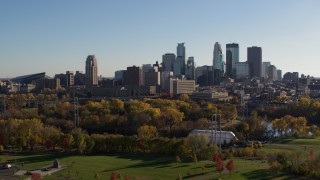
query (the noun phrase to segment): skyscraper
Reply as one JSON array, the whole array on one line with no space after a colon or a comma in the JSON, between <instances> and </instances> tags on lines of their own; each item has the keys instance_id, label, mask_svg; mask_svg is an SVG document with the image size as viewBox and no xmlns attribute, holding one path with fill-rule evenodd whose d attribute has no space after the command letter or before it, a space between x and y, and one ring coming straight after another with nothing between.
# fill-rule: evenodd
<instances>
[{"instance_id":1,"label":"skyscraper","mask_svg":"<svg viewBox=\"0 0 320 180\"><path fill-rule=\"evenodd\" d=\"M247 55L249 67L250 73L250 77L256 77L260 78L262 73L261 68L262 70L262 48L260 47L254 46L252 47L248 47L247 50Z\"/></svg>"},{"instance_id":2,"label":"skyscraper","mask_svg":"<svg viewBox=\"0 0 320 180\"><path fill-rule=\"evenodd\" d=\"M98 81L97 62L95 55L89 55L86 60L85 77L85 83L86 87L96 86L98 85Z\"/></svg>"},{"instance_id":3,"label":"skyscraper","mask_svg":"<svg viewBox=\"0 0 320 180\"><path fill-rule=\"evenodd\" d=\"M275 70L277 70L275 66L274 65L270 65L268 68L268 79L271 80L277 80L277 71Z\"/></svg>"},{"instance_id":4,"label":"skyscraper","mask_svg":"<svg viewBox=\"0 0 320 180\"><path fill-rule=\"evenodd\" d=\"M214 46L213 57L213 79L213 84L217 85L220 84L221 78L223 76L224 72L223 56L221 47L220 43L216 42Z\"/></svg>"},{"instance_id":5,"label":"skyscraper","mask_svg":"<svg viewBox=\"0 0 320 180\"><path fill-rule=\"evenodd\" d=\"M185 75L188 80L194 80L195 78L195 66L194 57L188 57L186 68L186 70Z\"/></svg>"},{"instance_id":6,"label":"skyscraper","mask_svg":"<svg viewBox=\"0 0 320 180\"><path fill-rule=\"evenodd\" d=\"M171 53L167 53L162 56L163 71L173 71L174 62L176 58L175 54Z\"/></svg>"},{"instance_id":7,"label":"skyscraper","mask_svg":"<svg viewBox=\"0 0 320 180\"><path fill-rule=\"evenodd\" d=\"M177 50L177 54L176 63L179 64L181 70L180 71L181 74L184 75L185 75L185 64L186 64L185 62L186 56L184 43L178 43Z\"/></svg>"},{"instance_id":8,"label":"skyscraper","mask_svg":"<svg viewBox=\"0 0 320 180\"><path fill-rule=\"evenodd\" d=\"M277 72L277 80L280 81L282 80L282 70L278 69Z\"/></svg>"},{"instance_id":9,"label":"skyscraper","mask_svg":"<svg viewBox=\"0 0 320 180\"><path fill-rule=\"evenodd\" d=\"M235 63L239 62L239 45L235 43L231 43L233 44L226 44L226 76L231 78L235 78L235 73L236 75L235 68Z\"/></svg>"},{"instance_id":10,"label":"skyscraper","mask_svg":"<svg viewBox=\"0 0 320 180\"><path fill-rule=\"evenodd\" d=\"M149 70L154 68L153 67L151 64L143 64L142 66L141 81L141 85L145 85L145 73L149 71Z\"/></svg>"},{"instance_id":11,"label":"skyscraper","mask_svg":"<svg viewBox=\"0 0 320 180\"><path fill-rule=\"evenodd\" d=\"M142 82L141 83L142 79L142 71L141 67L133 66L131 67L127 67L127 70L125 74L125 85L134 86L140 86Z\"/></svg>"},{"instance_id":12,"label":"skyscraper","mask_svg":"<svg viewBox=\"0 0 320 180\"><path fill-rule=\"evenodd\" d=\"M224 70L223 63L223 56L221 47L220 43L216 42L214 46L213 57L213 65L214 69L218 69L222 71Z\"/></svg>"},{"instance_id":13,"label":"skyscraper","mask_svg":"<svg viewBox=\"0 0 320 180\"><path fill-rule=\"evenodd\" d=\"M261 76L262 77L266 78L264 79L268 78L268 72L269 66L272 64L269 62L262 62L262 68L261 73L262 71Z\"/></svg>"}]
</instances>

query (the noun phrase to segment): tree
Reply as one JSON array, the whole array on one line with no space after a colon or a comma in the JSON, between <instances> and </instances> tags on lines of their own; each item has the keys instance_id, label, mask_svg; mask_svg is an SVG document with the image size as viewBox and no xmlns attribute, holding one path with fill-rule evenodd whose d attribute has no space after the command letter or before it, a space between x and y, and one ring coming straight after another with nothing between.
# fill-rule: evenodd
<instances>
[{"instance_id":1,"label":"tree","mask_svg":"<svg viewBox=\"0 0 320 180\"><path fill-rule=\"evenodd\" d=\"M219 177L220 177L222 172L224 169L223 160L222 162L221 154L217 155L215 155L214 162L215 160L216 167L216 171L220 172L219 173Z\"/></svg>"},{"instance_id":2,"label":"tree","mask_svg":"<svg viewBox=\"0 0 320 180\"><path fill-rule=\"evenodd\" d=\"M149 140L153 138L158 136L158 132L156 127L151 125L150 126L148 125L142 125L144 126L140 126L137 131L138 137L142 139Z\"/></svg>"},{"instance_id":3,"label":"tree","mask_svg":"<svg viewBox=\"0 0 320 180\"><path fill-rule=\"evenodd\" d=\"M112 172L110 179L111 180L117 180L117 176L115 172Z\"/></svg>"},{"instance_id":4,"label":"tree","mask_svg":"<svg viewBox=\"0 0 320 180\"><path fill-rule=\"evenodd\" d=\"M226 167L230 174L233 170L234 172L235 167L234 169L234 163L232 159L228 161L226 165Z\"/></svg>"},{"instance_id":5,"label":"tree","mask_svg":"<svg viewBox=\"0 0 320 180\"><path fill-rule=\"evenodd\" d=\"M188 94L181 94L179 97L180 102L181 101L185 101L185 102L189 100L189 98Z\"/></svg>"},{"instance_id":6,"label":"tree","mask_svg":"<svg viewBox=\"0 0 320 180\"><path fill-rule=\"evenodd\" d=\"M75 143L74 138L71 134L67 135L64 135L61 139L60 145L65 151L69 150L73 147L74 143Z\"/></svg>"},{"instance_id":7,"label":"tree","mask_svg":"<svg viewBox=\"0 0 320 180\"><path fill-rule=\"evenodd\" d=\"M172 126L177 123L181 122L183 118L183 113L179 112L177 109L169 108L171 109L167 109L163 112L162 113L161 120L162 118L167 126L168 124L169 130L171 133Z\"/></svg>"},{"instance_id":8,"label":"tree","mask_svg":"<svg viewBox=\"0 0 320 180\"><path fill-rule=\"evenodd\" d=\"M86 143L85 138L83 134L74 134L75 144L74 142L75 147L80 154L82 154L86 148Z\"/></svg>"},{"instance_id":9,"label":"tree","mask_svg":"<svg viewBox=\"0 0 320 180\"><path fill-rule=\"evenodd\" d=\"M209 137L203 134L190 134L185 140L185 142L187 146L191 151L192 152L192 156L195 162L197 162L197 156L201 151L202 150L208 147L209 141Z\"/></svg>"},{"instance_id":10,"label":"tree","mask_svg":"<svg viewBox=\"0 0 320 180\"><path fill-rule=\"evenodd\" d=\"M31 180L41 180L41 174L39 173L32 173L31 178Z\"/></svg>"},{"instance_id":11,"label":"tree","mask_svg":"<svg viewBox=\"0 0 320 180\"><path fill-rule=\"evenodd\" d=\"M0 145L0 153L1 155L4 151L4 149L3 145Z\"/></svg>"}]
</instances>

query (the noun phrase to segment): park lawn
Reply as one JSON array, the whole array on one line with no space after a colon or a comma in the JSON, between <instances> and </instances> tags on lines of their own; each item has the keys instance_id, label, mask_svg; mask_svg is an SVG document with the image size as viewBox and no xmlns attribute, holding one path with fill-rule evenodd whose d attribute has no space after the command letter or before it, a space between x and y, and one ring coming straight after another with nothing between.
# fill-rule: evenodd
<instances>
[{"instance_id":1,"label":"park lawn","mask_svg":"<svg viewBox=\"0 0 320 180\"><path fill-rule=\"evenodd\" d=\"M176 179L180 173L183 177L188 176L202 175L201 166L205 166L204 173L215 171L212 161L201 161L197 163L189 162L182 162L177 164L174 157L158 156L153 155L125 154L101 155L92 155L88 156L84 155L81 156L77 155L71 155L67 156L55 154L29 154L31 155L23 154L19 155L1 155L2 161L10 160L13 164L17 164L20 169L27 170L32 170L50 166L55 158L57 158L61 164L67 168L44 178L45 179L66 179L67 176L76 179L93 179L97 173L100 178L98 179L106 179L110 178L111 173L121 174L123 177L126 175L131 178L135 177L142 179Z\"/></svg>"},{"instance_id":2,"label":"park lawn","mask_svg":"<svg viewBox=\"0 0 320 180\"><path fill-rule=\"evenodd\" d=\"M279 143L273 144L268 144L264 145L263 150L268 153L278 151L294 151L299 152L297 151L303 152L307 151L311 149L318 151L320 148L320 137L316 138L291 138L283 140L282 139Z\"/></svg>"},{"instance_id":3,"label":"park lawn","mask_svg":"<svg viewBox=\"0 0 320 180\"><path fill-rule=\"evenodd\" d=\"M41 154L23 153L19 153L14 155L0 155L0 162L8 162L18 165L19 168L25 170L34 170L52 165L53 160L57 158L62 166L67 168L44 178L49 180L60 179L65 179L70 176L73 179L94 179L95 175L99 175L99 179L109 179L112 172L119 174L124 178L125 174L131 179L134 177L141 179L176 179L181 174L183 178L188 177L191 179L217 179L219 174L216 172L212 161L201 161L197 163L183 161L177 164L174 157L168 156L137 154L119 154L97 155L76 155L61 153L47 153ZM234 158L235 168L235 172L231 173L225 172L221 175L225 179L292 179L289 175L271 172L267 163L257 160L246 160L239 158ZM268 144L259 150L269 153L277 151L305 151L305 147L316 150L320 149L320 138L312 139L289 139L279 144ZM201 166L205 167L203 175L202 173ZM224 165L228 162L224 160Z\"/></svg>"}]
</instances>

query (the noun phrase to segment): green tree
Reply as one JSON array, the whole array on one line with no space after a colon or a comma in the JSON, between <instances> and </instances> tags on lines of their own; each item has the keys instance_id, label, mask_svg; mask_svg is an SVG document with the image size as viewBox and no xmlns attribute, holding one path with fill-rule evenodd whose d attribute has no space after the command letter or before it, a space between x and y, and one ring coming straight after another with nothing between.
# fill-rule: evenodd
<instances>
[{"instance_id":1,"label":"green tree","mask_svg":"<svg viewBox=\"0 0 320 180\"><path fill-rule=\"evenodd\" d=\"M209 139L207 135L199 134L190 134L185 140L185 142L188 148L191 150L193 158L194 158L195 162L197 162L197 157L202 150L207 148L209 143Z\"/></svg>"}]
</instances>

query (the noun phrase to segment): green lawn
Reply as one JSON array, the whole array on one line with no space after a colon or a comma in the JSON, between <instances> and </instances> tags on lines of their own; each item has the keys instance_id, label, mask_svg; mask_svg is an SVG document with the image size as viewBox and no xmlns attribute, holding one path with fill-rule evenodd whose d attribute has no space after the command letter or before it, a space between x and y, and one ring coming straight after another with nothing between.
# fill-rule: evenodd
<instances>
[{"instance_id":1,"label":"green lawn","mask_svg":"<svg viewBox=\"0 0 320 180\"><path fill-rule=\"evenodd\" d=\"M0 162L9 162L13 164L17 164L19 168L26 170L32 170L50 166L56 157L66 169L53 174L49 176L44 179L66 179L66 177L70 177L73 179L94 179L95 174L99 175L100 179L109 179L112 172L119 174L123 177L127 175L131 179L176 179L181 174L184 179L197 179L201 180L214 179L218 179L219 175L215 170L212 161L201 161L197 163L189 162L182 160L182 162L177 164L175 162L175 158L169 156L134 154L119 154L97 155L68 155L48 153L40 154L24 154L22 153L14 155L0 155ZM237 158L234 158L235 166L235 172L229 174L226 170L222 175L223 179L290 179L295 178L284 174L278 174L269 170L268 164L264 161L258 160L254 161ZM317 153L320 148L320 138L315 139L289 139L281 143L283 144L273 144L265 145L261 150L266 152L266 153L278 151L307 151L304 149L314 149ZM204 173L203 175L200 166L205 166Z\"/></svg>"},{"instance_id":2,"label":"green lawn","mask_svg":"<svg viewBox=\"0 0 320 180\"><path fill-rule=\"evenodd\" d=\"M20 155L1 155L2 161L10 161L14 164L18 164L18 167L25 170L33 170L51 165L54 159L57 158L63 166L67 167L66 169L53 174L52 177L47 177L44 179L64 179L69 176L75 179L93 179L96 173L98 173L100 177L99 179L106 179L110 178L111 173L114 172L123 176L127 175L131 178L135 177L145 179L176 179L180 173L183 177L195 175L200 175L202 172L200 167L205 166L204 174L215 170L212 161L202 161L197 163L187 162L183 162L176 164L174 157L143 155L104 155L80 156L76 155L64 156L51 154L31 155L22 154Z\"/></svg>"}]
</instances>

